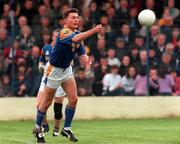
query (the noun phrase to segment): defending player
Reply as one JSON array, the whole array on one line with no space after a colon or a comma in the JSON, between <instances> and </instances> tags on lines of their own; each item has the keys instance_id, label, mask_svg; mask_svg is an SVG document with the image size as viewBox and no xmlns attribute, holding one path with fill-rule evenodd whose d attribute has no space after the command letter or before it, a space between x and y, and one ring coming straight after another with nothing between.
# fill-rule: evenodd
<instances>
[{"instance_id":1,"label":"defending player","mask_svg":"<svg viewBox=\"0 0 180 144\"><path fill-rule=\"evenodd\" d=\"M54 125L53 136L59 136L59 131L60 121L62 118L62 109L64 97L66 95L64 91L61 86L57 88L54 99ZM39 69L40 73L43 73L46 64L49 60L51 54L53 50L54 45L57 37L60 30L61 29L57 29L53 31L52 38L52 43L44 46L41 51L41 54L39 62ZM45 76L43 75L40 86L39 91L37 97L37 109L42 101L44 94L45 80ZM42 125L44 133L49 131L49 126L45 115Z\"/></svg>"},{"instance_id":2,"label":"defending player","mask_svg":"<svg viewBox=\"0 0 180 144\"><path fill-rule=\"evenodd\" d=\"M103 29L102 25L98 25L94 28L80 34L77 30L79 21L78 10L74 8L67 10L64 14L65 26L60 32L59 36L56 41L53 52L47 65L45 69L46 76L46 85L44 91L44 96L42 102L38 108L35 127L34 130L34 134L36 135L38 143L45 143L44 136L42 133L41 127L43 119L47 111L53 100L53 96L55 93L57 88L61 85L66 93L69 102L68 103L65 109L65 118L64 127L61 132L62 135L65 136L74 142L78 141L71 130L71 124L75 113L77 101L78 101L77 90L75 81L70 64L76 53L79 55L80 62L84 65L87 70L91 67L91 59L87 55L83 46L82 41L94 34L102 31Z\"/></svg>"}]
</instances>

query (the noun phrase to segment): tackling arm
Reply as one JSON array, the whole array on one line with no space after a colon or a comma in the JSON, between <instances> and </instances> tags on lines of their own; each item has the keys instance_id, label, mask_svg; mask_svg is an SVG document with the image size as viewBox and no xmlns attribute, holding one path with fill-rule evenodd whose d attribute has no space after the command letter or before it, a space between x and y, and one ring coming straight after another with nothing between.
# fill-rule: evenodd
<instances>
[{"instance_id":1,"label":"tackling arm","mask_svg":"<svg viewBox=\"0 0 180 144\"><path fill-rule=\"evenodd\" d=\"M86 70L89 70L91 66L92 62L91 58L86 54L84 54L80 56L80 60L81 64L85 66Z\"/></svg>"},{"instance_id":2,"label":"tackling arm","mask_svg":"<svg viewBox=\"0 0 180 144\"><path fill-rule=\"evenodd\" d=\"M77 34L72 40L74 42L80 42L86 39L92 35L96 33L101 32L103 29L102 25L97 25L96 27L89 30L88 31Z\"/></svg>"}]
</instances>

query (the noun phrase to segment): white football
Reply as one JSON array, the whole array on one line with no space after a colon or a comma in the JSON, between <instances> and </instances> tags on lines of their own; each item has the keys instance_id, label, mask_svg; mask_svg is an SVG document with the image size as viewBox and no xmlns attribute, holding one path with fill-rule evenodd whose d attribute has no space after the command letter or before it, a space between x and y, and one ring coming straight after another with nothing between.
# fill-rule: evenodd
<instances>
[{"instance_id":1,"label":"white football","mask_svg":"<svg viewBox=\"0 0 180 144\"><path fill-rule=\"evenodd\" d=\"M143 10L139 13L138 18L139 23L143 26L147 26L148 27L154 24L154 23L156 19L155 13L151 10L147 9Z\"/></svg>"}]
</instances>

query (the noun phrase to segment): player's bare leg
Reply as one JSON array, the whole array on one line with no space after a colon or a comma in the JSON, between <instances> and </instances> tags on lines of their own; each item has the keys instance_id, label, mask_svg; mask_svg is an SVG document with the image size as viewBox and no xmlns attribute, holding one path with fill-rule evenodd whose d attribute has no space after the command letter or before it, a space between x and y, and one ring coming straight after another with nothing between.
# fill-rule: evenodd
<instances>
[{"instance_id":1,"label":"player's bare leg","mask_svg":"<svg viewBox=\"0 0 180 144\"><path fill-rule=\"evenodd\" d=\"M61 97L54 97L54 125L53 136L59 136L59 133L60 123L63 116L62 111L63 104L64 96L59 96Z\"/></svg>"},{"instance_id":2,"label":"player's bare leg","mask_svg":"<svg viewBox=\"0 0 180 144\"><path fill-rule=\"evenodd\" d=\"M48 132L49 131L49 127L47 119L47 116L45 116L43 120L42 125L43 130L41 131L45 132ZM37 97L37 109L42 101L44 95L44 91L39 91Z\"/></svg>"},{"instance_id":3,"label":"player's bare leg","mask_svg":"<svg viewBox=\"0 0 180 144\"><path fill-rule=\"evenodd\" d=\"M46 114L47 110L51 104L53 100L54 95L56 91L56 89L48 88L50 87L45 86L44 93L44 95L40 104L39 103L37 114L35 127L33 131L34 134L37 139L37 143L39 143L44 144L45 142L44 138L44 134L42 132L41 126L44 118Z\"/></svg>"},{"instance_id":4,"label":"player's bare leg","mask_svg":"<svg viewBox=\"0 0 180 144\"><path fill-rule=\"evenodd\" d=\"M75 113L77 101L78 101L77 90L76 83L74 78L70 78L70 79L62 83L62 86L66 94L69 101L65 109L65 118L64 127L61 132L61 135L66 137L70 139L70 141L71 141L75 142L79 140L76 138L71 130L71 124Z\"/></svg>"}]
</instances>

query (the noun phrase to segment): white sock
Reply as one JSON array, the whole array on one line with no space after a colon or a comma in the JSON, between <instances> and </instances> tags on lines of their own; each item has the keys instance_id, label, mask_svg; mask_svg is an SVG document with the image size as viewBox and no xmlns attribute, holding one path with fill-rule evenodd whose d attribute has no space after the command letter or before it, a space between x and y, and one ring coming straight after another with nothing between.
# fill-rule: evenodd
<instances>
[{"instance_id":1,"label":"white sock","mask_svg":"<svg viewBox=\"0 0 180 144\"><path fill-rule=\"evenodd\" d=\"M40 129L40 126L36 124L35 125L36 129Z\"/></svg>"},{"instance_id":2,"label":"white sock","mask_svg":"<svg viewBox=\"0 0 180 144\"><path fill-rule=\"evenodd\" d=\"M71 130L71 127L65 127L62 129L67 130Z\"/></svg>"}]
</instances>

